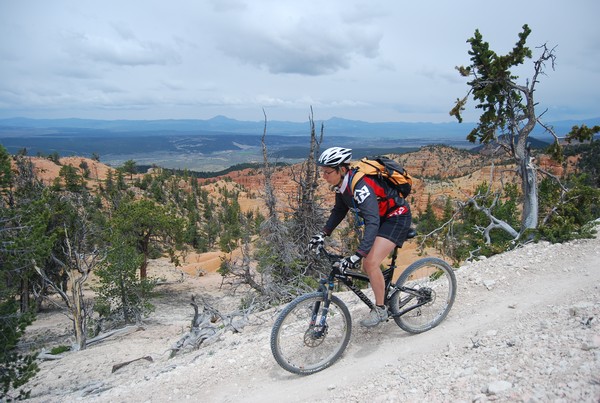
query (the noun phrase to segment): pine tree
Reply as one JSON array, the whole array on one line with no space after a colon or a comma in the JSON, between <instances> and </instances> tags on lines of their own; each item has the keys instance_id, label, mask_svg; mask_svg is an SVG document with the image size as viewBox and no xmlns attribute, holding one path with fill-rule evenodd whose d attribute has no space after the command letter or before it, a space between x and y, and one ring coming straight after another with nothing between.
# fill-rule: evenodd
<instances>
[{"instance_id":1,"label":"pine tree","mask_svg":"<svg viewBox=\"0 0 600 403\"><path fill-rule=\"evenodd\" d=\"M130 244L136 247L138 251L144 257L139 267L141 279L146 278L148 261L155 251L171 251L182 239L183 220L170 213L167 209L150 200L144 199L121 204L115 213L112 224L116 231L125 236Z\"/></svg>"},{"instance_id":2,"label":"pine tree","mask_svg":"<svg viewBox=\"0 0 600 403\"><path fill-rule=\"evenodd\" d=\"M95 272L99 279L99 285L93 288L97 293L94 309L104 318L115 319L129 323L139 322L143 317L153 311L154 307L149 301L153 289L156 284L155 280L145 278L140 280L137 275L137 271L143 259L133 246L129 245L125 240L117 236L112 238L112 246L106 258Z\"/></svg>"},{"instance_id":3,"label":"pine tree","mask_svg":"<svg viewBox=\"0 0 600 403\"><path fill-rule=\"evenodd\" d=\"M35 199L43 197L43 193L37 188L31 165L24 164L21 158L17 158L17 165L25 169L13 175L11 168L11 158L4 147L0 145L0 401L28 398L30 392L22 388L17 396L11 392L24 385L37 373L38 369L35 359L36 354L23 354L18 352L17 347L25 329L34 319L33 311L29 304L30 281L32 277L31 259L39 259L48 254L48 247L52 239L45 234L48 218L46 204Z\"/></svg>"},{"instance_id":4,"label":"pine tree","mask_svg":"<svg viewBox=\"0 0 600 403\"><path fill-rule=\"evenodd\" d=\"M419 232L423 234L427 234L434 230L440 226L440 224L435 214L431 200L431 196L429 193L425 212L419 215L417 228Z\"/></svg>"}]
</instances>

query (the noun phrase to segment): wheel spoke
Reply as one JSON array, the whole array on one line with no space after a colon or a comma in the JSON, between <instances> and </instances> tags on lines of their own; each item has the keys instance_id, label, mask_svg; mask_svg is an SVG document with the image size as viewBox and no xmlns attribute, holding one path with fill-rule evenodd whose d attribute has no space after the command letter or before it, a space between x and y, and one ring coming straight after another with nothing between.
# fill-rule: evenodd
<instances>
[{"instance_id":1,"label":"wheel spoke","mask_svg":"<svg viewBox=\"0 0 600 403\"><path fill-rule=\"evenodd\" d=\"M321 309L315 324L311 323L315 303L323 304L323 295L318 293L302 296L291 303L281 314L274 326L271 338L271 348L277 362L285 369L293 373L304 374L312 373L326 368L338 359L348 344L351 330L351 321L349 311L335 296L330 305L325 328L321 328Z\"/></svg>"},{"instance_id":2,"label":"wheel spoke","mask_svg":"<svg viewBox=\"0 0 600 403\"><path fill-rule=\"evenodd\" d=\"M438 325L447 315L454 301L456 290L456 282L454 274L450 266L442 260L434 258L425 258L414 263L403 272L396 285L400 290L393 295L390 304L396 322L402 329L414 333L419 333L430 329Z\"/></svg>"}]
</instances>

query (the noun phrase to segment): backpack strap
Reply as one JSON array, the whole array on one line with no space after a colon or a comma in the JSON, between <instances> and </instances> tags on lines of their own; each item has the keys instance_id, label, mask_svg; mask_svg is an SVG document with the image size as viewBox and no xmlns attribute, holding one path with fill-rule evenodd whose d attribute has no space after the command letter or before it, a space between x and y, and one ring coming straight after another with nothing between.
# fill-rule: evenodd
<instances>
[{"instance_id":1,"label":"backpack strap","mask_svg":"<svg viewBox=\"0 0 600 403\"><path fill-rule=\"evenodd\" d=\"M361 178L365 176L364 172L359 171L358 167L356 167L352 169L351 185L350 189L352 194L354 194L354 190L357 183Z\"/></svg>"}]
</instances>

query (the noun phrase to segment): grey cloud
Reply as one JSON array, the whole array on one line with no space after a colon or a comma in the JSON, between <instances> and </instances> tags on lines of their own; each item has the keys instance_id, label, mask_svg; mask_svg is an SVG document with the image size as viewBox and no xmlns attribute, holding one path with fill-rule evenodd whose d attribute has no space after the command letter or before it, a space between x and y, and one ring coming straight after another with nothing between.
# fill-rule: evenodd
<instances>
[{"instance_id":1,"label":"grey cloud","mask_svg":"<svg viewBox=\"0 0 600 403\"><path fill-rule=\"evenodd\" d=\"M310 31L299 27L294 31L276 36L259 34L252 32L239 33L238 38L230 38L222 43L221 50L227 55L249 64L265 68L270 72L276 74L297 74L313 76L329 74L350 67L353 59L357 57L373 58L378 55L379 43L382 35L367 33L349 29L340 35L319 31Z\"/></svg>"},{"instance_id":2,"label":"grey cloud","mask_svg":"<svg viewBox=\"0 0 600 403\"><path fill-rule=\"evenodd\" d=\"M127 40L137 40L137 39L134 33L126 24L113 22L111 25L113 28L122 39Z\"/></svg>"},{"instance_id":3,"label":"grey cloud","mask_svg":"<svg viewBox=\"0 0 600 403\"><path fill-rule=\"evenodd\" d=\"M137 66L144 65L164 65L181 63L181 57L175 50L157 42L149 41L140 41L131 36L124 39L123 35L125 31L121 31L120 39L111 39L104 37L88 35L80 33L72 32L64 34L64 51L75 59L81 59L113 65Z\"/></svg>"}]
</instances>

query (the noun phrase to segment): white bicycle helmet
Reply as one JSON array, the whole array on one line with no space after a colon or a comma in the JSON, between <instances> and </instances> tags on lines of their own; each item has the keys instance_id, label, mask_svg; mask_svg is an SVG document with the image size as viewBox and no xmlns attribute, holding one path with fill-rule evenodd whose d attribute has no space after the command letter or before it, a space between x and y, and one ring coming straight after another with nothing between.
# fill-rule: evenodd
<instances>
[{"instance_id":1,"label":"white bicycle helmet","mask_svg":"<svg viewBox=\"0 0 600 403\"><path fill-rule=\"evenodd\" d=\"M336 147L332 147L325 150L320 156L318 160L318 165L323 166L337 167L342 164L346 163L350 161L352 157L352 150L347 148Z\"/></svg>"}]
</instances>

